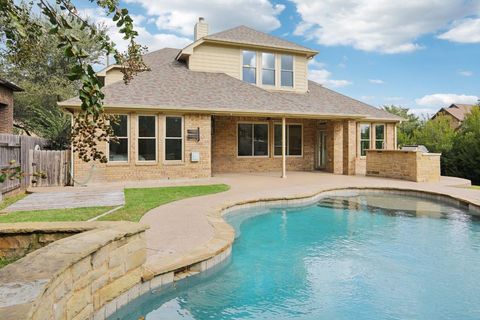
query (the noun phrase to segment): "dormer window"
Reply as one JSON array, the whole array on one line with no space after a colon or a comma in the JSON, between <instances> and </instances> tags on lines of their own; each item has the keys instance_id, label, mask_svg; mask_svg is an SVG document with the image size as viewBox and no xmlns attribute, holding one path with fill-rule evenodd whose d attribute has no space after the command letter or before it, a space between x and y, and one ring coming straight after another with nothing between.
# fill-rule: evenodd
<instances>
[{"instance_id":1,"label":"dormer window","mask_svg":"<svg viewBox=\"0 0 480 320\"><path fill-rule=\"evenodd\" d=\"M275 55L270 53L262 53L262 84L265 85L275 86Z\"/></svg>"},{"instance_id":2,"label":"dormer window","mask_svg":"<svg viewBox=\"0 0 480 320\"><path fill-rule=\"evenodd\" d=\"M289 55L282 55L281 58L281 86L284 87L293 87L293 56Z\"/></svg>"},{"instance_id":3,"label":"dormer window","mask_svg":"<svg viewBox=\"0 0 480 320\"><path fill-rule=\"evenodd\" d=\"M256 84L256 52L252 51L244 51L242 52L243 58L243 81L248 82L246 83Z\"/></svg>"}]
</instances>

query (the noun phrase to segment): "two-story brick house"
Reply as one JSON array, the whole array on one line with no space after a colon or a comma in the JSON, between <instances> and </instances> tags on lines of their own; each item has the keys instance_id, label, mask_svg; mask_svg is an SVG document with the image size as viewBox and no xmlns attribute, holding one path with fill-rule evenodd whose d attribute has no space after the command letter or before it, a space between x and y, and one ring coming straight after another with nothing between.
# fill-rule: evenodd
<instances>
[{"instance_id":1,"label":"two-story brick house","mask_svg":"<svg viewBox=\"0 0 480 320\"><path fill-rule=\"evenodd\" d=\"M100 145L107 153L109 162L105 164L96 163L93 172L93 181L208 177L215 173L265 171L276 171L285 176L287 170L323 170L334 173L351 175L365 172L365 149L396 149L396 125L401 119L386 112L330 90L308 79L308 63L318 52L279 38L242 26L214 34L208 35L208 25L201 18L195 27L194 42L183 49L162 49L145 55L144 59L151 70L139 74L128 86L123 83L119 66L110 66L98 74L105 80L105 111L120 115L120 124L114 128L120 142ZM74 172L77 179L83 179L92 174L92 164L82 162L75 157ZM59 104L74 113L81 103L75 98Z\"/></svg>"},{"instance_id":2,"label":"two-story brick house","mask_svg":"<svg viewBox=\"0 0 480 320\"><path fill-rule=\"evenodd\" d=\"M24 90L12 83L3 79L0 79L0 133L7 133L11 134L13 131L13 117L14 113L13 98L14 92L19 92Z\"/></svg>"}]
</instances>

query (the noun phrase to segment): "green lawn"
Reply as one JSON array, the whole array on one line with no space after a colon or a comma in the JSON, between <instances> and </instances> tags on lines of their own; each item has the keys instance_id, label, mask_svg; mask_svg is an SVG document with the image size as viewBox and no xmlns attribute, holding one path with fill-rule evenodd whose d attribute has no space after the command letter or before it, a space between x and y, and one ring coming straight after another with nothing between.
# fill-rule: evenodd
<instances>
[{"instance_id":1,"label":"green lawn","mask_svg":"<svg viewBox=\"0 0 480 320\"><path fill-rule=\"evenodd\" d=\"M229 186L221 184L215 185L192 186L174 187L144 188L125 189L125 206L109 215L103 217L98 220L107 220L112 221L125 220L138 222L143 215L148 211L158 206L174 201L192 197L222 192L228 190ZM97 216L113 208L111 207L93 207L89 208L60 209L50 210L28 211L15 212L4 214L0 214L0 223L15 222L63 221L83 221ZM6 198L0 206L0 211L9 205L25 196L26 195Z\"/></svg>"},{"instance_id":2,"label":"green lawn","mask_svg":"<svg viewBox=\"0 0 480 320\"><path fill-rule=\"evenodd\" d=\"M476 185L469 187L472 189L476 189L480 190L480 186Z\"/></svg>"},{"instance_id":3,"label":"green lawn","mask_svg":"<svg viewBox=\"0 0 480 320\"><path fill-rule=\"evenodd\" d=\"M0 268L1 268L11 263L16 261L18 259L10 259L4 258L0 258Z\"/></svg>"},{"instance_id":4,"label":"green lawn","mask_svg":"<svg viewBox=\"0 0 480 320\"><path fill-rule=\"evenodd\" d=\"M7 207L16 202L22 199L28 195L25 193L21 193L13 196L5 197L4 196L3 201L0 202L0 212Z\"/></svg>"}]
</instances>

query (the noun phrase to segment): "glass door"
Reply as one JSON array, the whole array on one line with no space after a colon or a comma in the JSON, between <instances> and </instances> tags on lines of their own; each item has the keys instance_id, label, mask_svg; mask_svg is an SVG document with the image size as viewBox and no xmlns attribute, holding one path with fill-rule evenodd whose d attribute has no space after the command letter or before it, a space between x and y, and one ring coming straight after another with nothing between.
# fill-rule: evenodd
<instances>
[{"instance_id":1,"label":"glass door","mask_svg":"<svg viewBox=\"0 0 480 320\"><path fill-rule=\"evenodd\" d=\"M321 170L325 169L326 167L327 156L326 139L326 132L324 131L318 131L317 138L317 145L316 150L317 148L316 155L316 169Z\"/></svg>"}]
</instances>

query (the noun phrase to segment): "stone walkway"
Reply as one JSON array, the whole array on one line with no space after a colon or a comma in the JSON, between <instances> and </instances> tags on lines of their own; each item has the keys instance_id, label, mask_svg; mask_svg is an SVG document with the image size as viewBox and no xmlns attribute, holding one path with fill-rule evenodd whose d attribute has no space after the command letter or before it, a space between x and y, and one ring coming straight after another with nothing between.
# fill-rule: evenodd
<instances>
[{"instance_id":1,"label":"stone walkway","mask_svg":"<svg viewBox=\"0 0 480 320\"><path fill-rule=\"evenodd\" d=\"M63 191L55 191L51 190L46 192L38 192L30 194L10 206L3 211L8 212L21 211L44 210L70 208L108 206L119 206L125 204L123 189L114 190L108 189L110 190L92 190L88 188L63 188Z\"/></svg>"}]
</instances>

